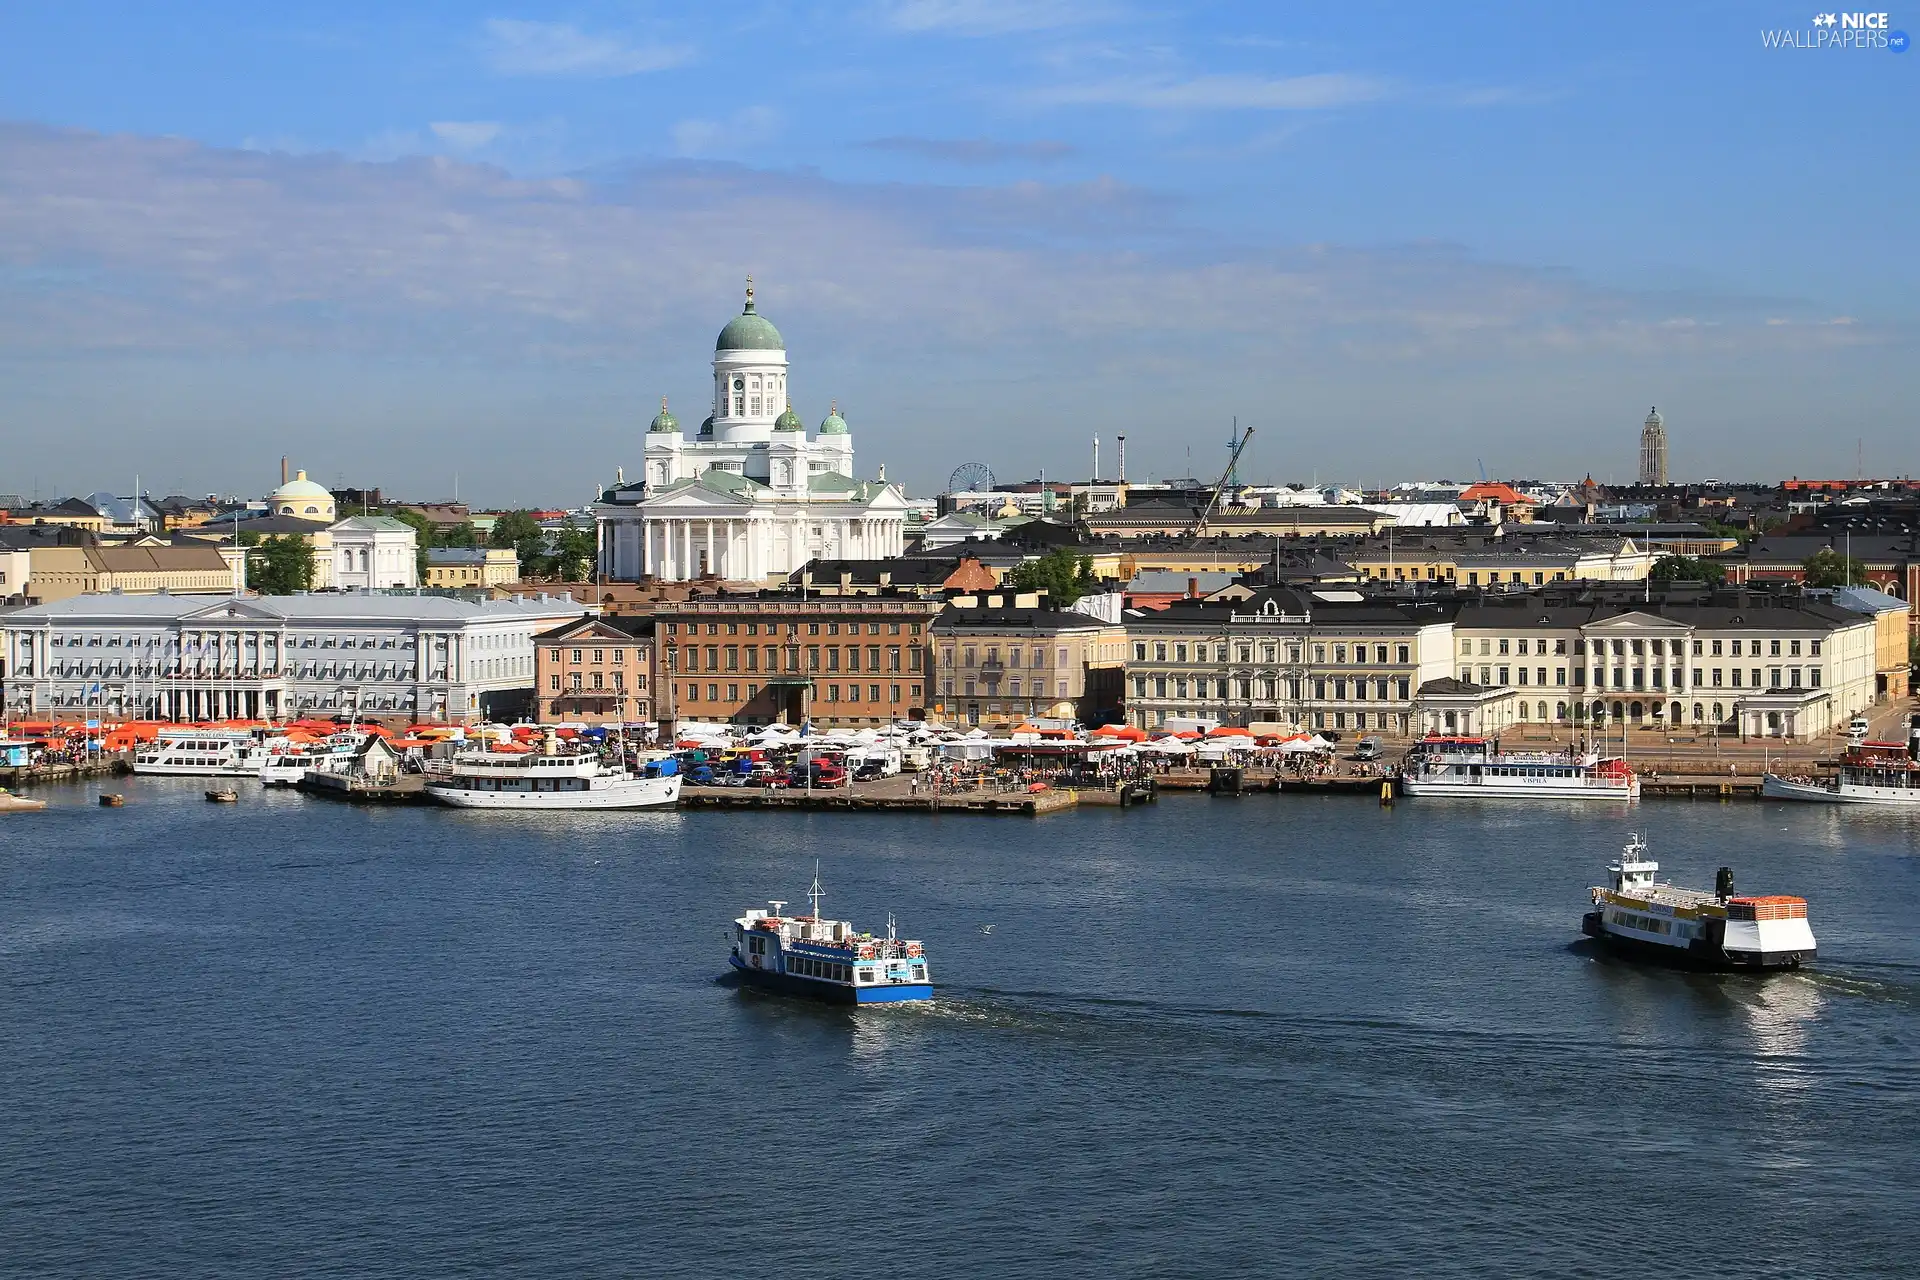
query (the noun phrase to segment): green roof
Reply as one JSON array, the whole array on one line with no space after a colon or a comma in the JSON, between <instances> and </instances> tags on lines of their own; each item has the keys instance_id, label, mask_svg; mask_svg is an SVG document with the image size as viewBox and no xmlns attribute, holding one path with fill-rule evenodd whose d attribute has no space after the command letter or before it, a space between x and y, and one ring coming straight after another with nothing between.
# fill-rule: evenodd
<instances>
[{"instance_id":1,"label":"green roof","mask_svg":"<svg viewBox=\"0 0 1920 1280\"><path fill-rule=\"evenodd\" d=\"M663 397L660 411L650 423L649 433L678 433L680 429L676 419L668 410L666 402Z\"/></svg>"},{"instance_id":2,"label":"green roof","mask_svg":"<svg viewBox=\"0 0 1920 1280\"><path fill-rule=\"evenodd\" d=\"M818 435L843 435L849 433L848 425L842 416L837 413L837 403L820 425Z\"/></svg>"},{"instance_id":3,"label":"green roof","mask_svg":"<svg viewBox=\"0 0 1920 1280\"><path fill-rule=\"evenodd\" d=\"M756 313L750 278L743 312L724 327L716 341L716 351L737 350L784 350L784 340L772 323Z\"/></svg>"},{"instance_id":4,"label":"green roof","mask_svg":"<svg viewBox=\"0 0 1920 1280\"><path fill-rule=\"evenodd\" d=\"M802 421L789 405L775 421L774 430L798 432L805 430Z\"/></svg>"}]
</instances>

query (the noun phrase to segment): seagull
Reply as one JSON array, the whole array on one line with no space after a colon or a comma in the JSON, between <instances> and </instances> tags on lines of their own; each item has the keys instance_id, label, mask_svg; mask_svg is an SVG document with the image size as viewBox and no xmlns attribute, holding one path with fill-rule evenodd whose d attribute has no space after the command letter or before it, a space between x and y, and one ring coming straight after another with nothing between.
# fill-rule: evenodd
<instances>
[{"instance_id":1,"label":"seagull","mask_svg":"<svg viewBox=\"0 0 1920 1280\"><path fill-rule=\"evenodd\" d=\"M979 932L983 935L990 935L994 927L992 924L978 925Z\"/></svg>"}]
</instances>

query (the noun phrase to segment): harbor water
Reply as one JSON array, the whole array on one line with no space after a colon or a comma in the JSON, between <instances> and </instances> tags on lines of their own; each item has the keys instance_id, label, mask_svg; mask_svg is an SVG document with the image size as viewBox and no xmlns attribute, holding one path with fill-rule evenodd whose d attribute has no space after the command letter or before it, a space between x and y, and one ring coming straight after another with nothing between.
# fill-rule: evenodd
<instances>
[{"instance_id":1,"label":"harbor water","mask_svg":"<svg viewBox=\"0 0 1920 1280\"><path fill-rule=\"evenodd\" d=\"M1366 1276L1910 1275L1920 1254L1920 817L1773 803L1556 806L1248 796L1018 818L706 813L530 815L352 808L244 785L238 805L207 805L200 779L138 779L36 792L54 804L0 826L0 1276L455 1276L459 1275ZM1706 887L1728 862L1742 891L1804 894L1821 946L1818 968L1776 977L1693 975L1612 962L1578 939L1587 890L1636 828L1676 882ZM726 984L724 926L744 908L802 896L818 858L828 913L926 940L940 997L931 1007L848 1010L764 995ZM124 809L97 807L99 789L125 792Z\"/></svg>"}]
</instances>

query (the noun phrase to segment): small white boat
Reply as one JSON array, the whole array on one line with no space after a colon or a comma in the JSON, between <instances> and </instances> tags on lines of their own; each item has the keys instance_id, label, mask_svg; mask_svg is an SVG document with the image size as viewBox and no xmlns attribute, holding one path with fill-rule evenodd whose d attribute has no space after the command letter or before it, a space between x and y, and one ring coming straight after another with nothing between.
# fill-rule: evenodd
<instances>
[{"instance_id":1,"label":"small white boat","mask_svg":"<svg viewBox=\"0 0 1920 1280\"><path fill-rule=\"evenodd\" d=\"M429 798L455 807L502 810L560 810L637 809L673 806L678 800L682 781L672 756L650 762L637 772L593 753L565 754L558 751L553 733L549 730L540 749L531 753L469 752L456 755L449 768L430 771L424 790Z\"/></svg>"},{"instance_id":2,"label":"small white boat","mask_svg":"<svg viewBox=\"0 0 1920 1280\"><path fill-rule=\"evenodd\" d=\"M289 746L272 752L262 766L258 775L263 787L296 787L310 770L330 771L350 762L365 734L349 732L331 735L322 743L303 748Z\"/></svg>"},{"instance_id":3,"label":"small white boat","mask_svg":"<svg viewBox=\"0 0 1920 1280\"><path fill-rule=\"evenodd\" d=\"M729 967L743 982L777 992L843 1004L865 1005L932 1001L934 993L925 947L919 940L899 939L891 914L884 938L856 932L851 922L825 919L819 910L823 895L817 871L809 894L811 914L784 916L784 900L772 900L766 909L753 909L734 920L730 935Z\"/></svg>"}]
</instances>

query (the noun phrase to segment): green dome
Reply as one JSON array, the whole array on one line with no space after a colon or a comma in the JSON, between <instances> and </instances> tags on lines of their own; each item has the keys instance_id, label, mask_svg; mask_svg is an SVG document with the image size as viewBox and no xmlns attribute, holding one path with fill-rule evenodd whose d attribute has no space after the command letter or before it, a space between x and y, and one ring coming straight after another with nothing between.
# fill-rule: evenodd
<instances>
[{"instance_id":1,"label":"green dome","mask_svg":"<svg viewBox=\"0 0 1920 1280\"><path fill-rule=\"evenodd\" d=\"M756 313L751 278L749 278L745 302L742 314L732 319L722 330L716 341L716 351L737 350L784 350L784 340L773 324Z\"/></svg>"},{"instance_id":2,"label":"green dome","mask_svg":"<svg viewBox=\"0 0 1920 1280\"><path fill-rule=\"evenodd\" d=\"M805 430L802 422L790 405L779 415L774 424L774 430L799 432Z\"/></svg>"},{"instance_id":3,"label":"green dome","mask_svg":"<svg viewBox=\"0 0 1920 1280\"><path fill-rule=\"evenodd\" d=\"M652 421L649 428L649 433L678 433L680 429L678 422L669 411L664 397L660 411Z\"/></svg>"},{"instance_id":4,"label":"green dome","mask_svg":"<svg viewBox=\"0 0 1920 1280\"><path fill-rule=\"evenodd\" d=\"M844 435L849 433L849 428L844 418L837 412L837 402L831 409L829 414L823 421L819 428L818 435Z\"/></svg>"}]
</instances>

